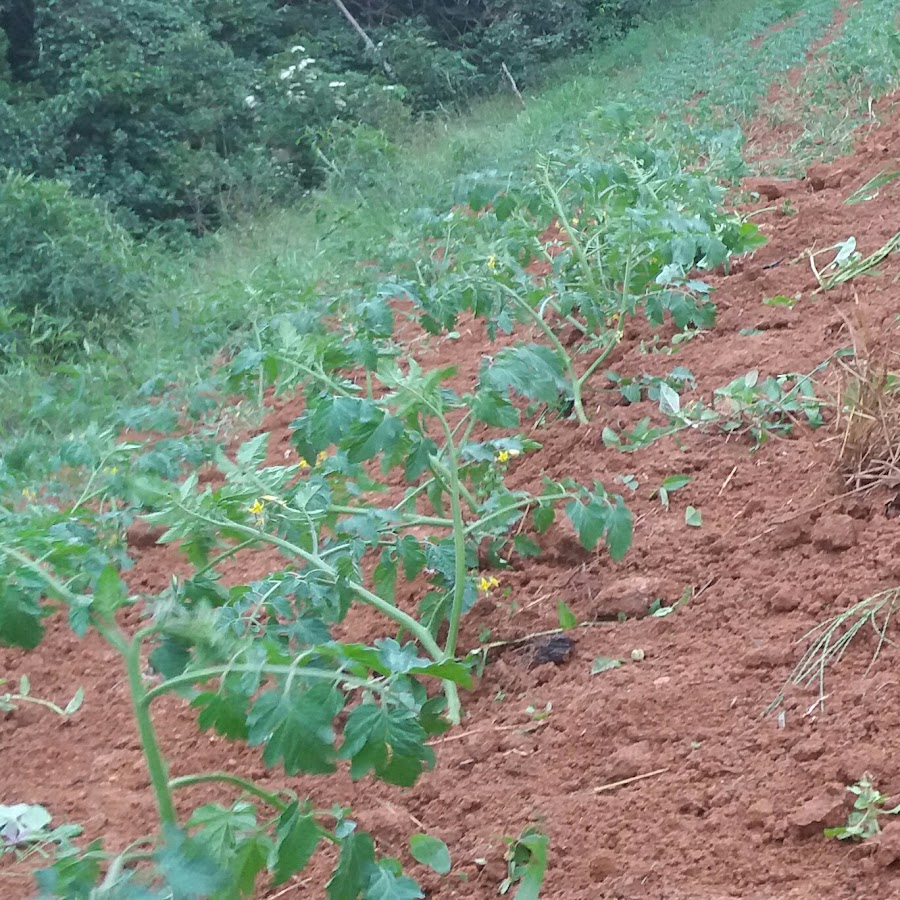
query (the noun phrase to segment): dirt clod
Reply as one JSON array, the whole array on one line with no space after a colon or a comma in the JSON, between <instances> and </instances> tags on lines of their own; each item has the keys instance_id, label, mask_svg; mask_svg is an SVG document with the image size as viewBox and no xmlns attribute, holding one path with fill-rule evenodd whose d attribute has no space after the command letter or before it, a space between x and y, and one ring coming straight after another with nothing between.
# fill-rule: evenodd
<instances>
[{"instance_id":1,"label":"dirt clod","mask_svg":"<svg viewBox=\"0 0 900 900\"><path fill-rule=\"evenodd\" d=\"M878 838L874 856L876 864L883 868L891 866L900 861L900 820L891 820L884 827Z\"/></svg>"},{"instance_id":2,"label":"dirt clod","mask_svg":"<svg viewBox=\"0 0 900 900\"><path fill-rule=\"evenodd\" d=\"M595 612L596 618L614 618L620 615L630 618L642 618L648 615L649 608L656 599L666 597L668 590L657 579L640 575L624 577L615 581L603 589L596 599Z\"/></svg>"},{"instance_id":3,"label":"dirt clod","mask_svg":"<svg viewBox=\"0 0 900 900\"><path fill-rule=\"evenodd\" d=\"M854 518L845 514L834 514L821 517L816 523L812 532L812 540L815 547L820 550L832 552L843 552L855 546L858 540L858 524Z\"/></svg>"},{"instance_id":4,"label":"dirt clod","mask_svg":"<svg viewBox=\"0 0 900 900\"><path fill-rule=\"evenodd\" d=\"M588 866L590 876L595 882L599 882L615 874L618 868L616 853L610 850L602 850L593 854L590 859Z\"/></svg>"},{"instance_id":5,"label":"dirt clod","mask_svg":"<svg viewBox=\"0 0 900 900\"><path fill-rule=\"evenodd\" d=\"M831 785L815 796L802 804L788 815L788 823L795 836L799 838L807 838L820 834L824 828L837 826L845 822L848 805L848 793L842 785Z\"/></svg>"}]
</instances>

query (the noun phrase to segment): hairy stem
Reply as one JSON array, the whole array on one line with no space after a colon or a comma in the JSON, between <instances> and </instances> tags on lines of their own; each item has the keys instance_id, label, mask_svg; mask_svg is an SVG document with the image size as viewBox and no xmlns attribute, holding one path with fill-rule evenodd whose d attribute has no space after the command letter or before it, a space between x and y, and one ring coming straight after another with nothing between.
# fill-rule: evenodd
<instances>
[{"instance_id":1,"label":"hairy stem","mask_svg":"<svg viewBox=\"0 0 900 900\"><path fill-rule=\"evenodd\" d=\"M199 774L182 776L174 778L169 781L169 789L174 790L199 784L210 783L224 783L238 787L246 793L258 797L274 808L282 812L290 805L282 800L275 794L265 790L249 780L224 772L212 772Z\"/></svg>"}]
</instances>

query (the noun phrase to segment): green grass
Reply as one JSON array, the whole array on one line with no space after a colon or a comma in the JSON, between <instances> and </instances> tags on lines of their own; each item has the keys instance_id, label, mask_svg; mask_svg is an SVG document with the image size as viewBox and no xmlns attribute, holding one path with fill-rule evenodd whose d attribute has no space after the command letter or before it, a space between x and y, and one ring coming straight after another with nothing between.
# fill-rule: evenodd
<instances>
[{"instance_id":1,"label":"green grass","mask_svg":"<svg viewBox=\"0 0 900 900\"><path fill-rule=\"evenodd\" d=\"M418 210L444 211L464 196L465 179L473 173L513 173L533 165L536 155L571 144L599 106L617 100L677 119L692 98L692 131L714 134L753 114L771 82L804 60L807 46L827 30L835 8L835 0L766 0L740 5L727 0L704 0L652 24L641 26L619 41L548 73L547 84L521 108L511 97L499 97L472 108L465 116L418 125L414 131L352 148L334 163L341 174L300 208L278 211L235 226L180 256L148 247L145 261L153 276L150 320L140 325L137 342L112 339L104 349L89 348L82 361L50 370L34 359L23 359L0 377L0 478L23 483L39 478L72 456L70 438L84 438L99 448L126 423L155 427L154 414L137 413L151 396L164 394L163 404L178 406L205 394L218 395L221 387L211 377L211 361L223 348L233 350L254 342L254 328L278 312L314 308L317 300L372 286L391 271L391 261L419 252ZM878 18L889 4L883 1L854 7L850 18L857 42L879 28ZM893 84L882 56L847 79L856 87L869 76L874 92ZM751 38L799 9L786 28L768 33L758 50L751 47ZM219 412L199 409L214 429Z\"/></svg>"}]
</instances>

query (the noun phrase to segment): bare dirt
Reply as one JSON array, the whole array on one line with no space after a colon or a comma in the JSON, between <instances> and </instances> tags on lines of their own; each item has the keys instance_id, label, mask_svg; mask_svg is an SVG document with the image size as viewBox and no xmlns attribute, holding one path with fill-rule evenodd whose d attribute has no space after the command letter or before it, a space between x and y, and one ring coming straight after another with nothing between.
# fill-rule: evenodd
<instances>
[{"instance_id":1,"label":"bare dirt","mask_svg":"<svg viewBox=\"0 0 900 900\"><path fill-rule=\"evenodd\" d=\"M219 767L312 796L318 804L347 803L386 853L402 858L433 898L493 898L504 873L502 837L537 822L551 837L551 862L543 896L556 899L885 898L900 895L900 840L893 825L879 841L856 847L823 837L822 829L846 819L849 785L868 772L885 793L900 798L900 679L896 676L897 650L887 646L869 677L863 677L875 646L875 635L861 636L826 682L824 708L817 704L818 688L790 690L779 716L760 717L799 657L798 639L815 623L875 591L900 584L900 521L887 515L891 491L844 496L836 466L839 437L835 426L770 441L753 453L744 440L691 430L631 456L605 449L599 434L605 424L618 430L653 412L649 404L626 407L598 376L587 399L592 426L561 422L535 435L545 449L515 461L514 486L537 484L542 474L603 480L611 489L622 472L636 475L641 487L628 498L638 520L633 549L621 563L584 551L561 526L545 542L541 558L502 576L511 595L482 601L465 620L462 647L475 646L484 627L496 641L556 627L559 598L583 621L627 612L629 619L571 632L575 644L551 663L524 647L495 653L474 691L464 697L466 722L436 743L438 766L409 791L350 778L287 778L265 771L256 752L197 732L192 715L172 700L160 704L157 720L175 775ZM855 236L864 255L879 248L898 231L899 181L870 202L845 206L846 197L886 167L898 168L900 124L894 97L880 105L884 124L869 131L852 156L809 172L804 180L746 184L761 197L753 208L770 243L713 280L719 314L715 328L684 344L675 356L640 352L647 328L634 324L608 366L622 375L666 374L677 364L695 373L701 397L754 368L765 375L810 371L851 340L847 323L861 323L887 341L900 309L897 254L871 276L820 294L806 254ZM65 723L35 708L0 718L0 799L45 804L59 821L74 821L120 848L153 827L154 813L119 662L94 634L79 642L64 627L52 628L42 646L28 655L4 650L1 676L30 675L34 693L62 700L83 685L87 699L79 714ZM129 579L132 590L154 592L187 567L173 549L142 543ZM441 836L451 848L456 873L442 880L412 864L405 839L419 829ZM485 345L474 328L455 342L435 341L422 361L458 362L462 379L473 376ZM262 428L273 432L272 459L284 454L295 402L281 398ZM321 897L325 858L295 884L260 896ZM690 473L693 482L674 496L669 514L649 494L672 473ZM360 609L347 624L347 635L372 639L388 632L378 616ZM247 581L276 567L276 558L262 553L234 565L233 578ZM652 600L675 601L689 588L694 598L664 619L645 615ZM179 796L182 811L229 794L199 787ZM3 879L2 895L13 900L30 895L24 882ZM591 676L591 662L598 656L622 659L623 666ZM765 306L764 297L802 295L793 309ZM825 389L838 389L838 367L833 363L820 379ZM702 511L702 528L685 526L687 503ZM525 710L550 704L550 716L537 722ZM414 605L413 589L400 603Z\"/></svg>"}]
</instances>

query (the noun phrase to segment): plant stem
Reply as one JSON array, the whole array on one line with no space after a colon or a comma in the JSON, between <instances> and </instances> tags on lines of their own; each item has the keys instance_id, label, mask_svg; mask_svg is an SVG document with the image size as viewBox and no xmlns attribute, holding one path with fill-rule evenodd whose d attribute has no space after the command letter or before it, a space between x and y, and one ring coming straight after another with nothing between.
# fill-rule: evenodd
<instances>
[{"instance_id":1,"label":"plant stem","mask_svg":"<svg viewBox=\"0 0 900 900\"><path fill-rule=\"evenodd\" d=\"M402 513L395 507L398 516L403 520L397 524L403 527L412 527L422 525L427 525L436 527L451 528L453 524L452 519L441 517L413 515L409 515ZM329 505L329 510L338 514L355 515L365 511L365 507L358 507L336 504Z\"/></svg>"},{"instance_id":2,"label":"plant stem","mask_svg":"<svg viewBox=\"0 0 900 900\"><path fill-rule=\"evenodd\" d=\"M356 397L357 394L341 385L331 377L322 372L318 372L296 358L292 356L282 353L281 358L292 365L312 379L321 383L328 387L333 393L343 397Z\"/></svg>"},{"instance_id":3,"label":"plant stem","mask_svg":"<svg viewBox=\"0 0 900 900\"><path fill-rule=\"evenodd\" d=\"M584 383L594 372L608 357L612 351L618 344L620 338L617 330L616 335L592 363L588 367L578 380L579 385Z\"/></svg>"},{"instance_id":4,"label":"plant stem","mask_svg":"<svg viewBox=\"0 0 900 900\"><path fill-rule=\"evenodd\" d=\"M141 666L141 645L143 637L153 629L140 629L129 642L118 627L99 619L94 619L94 625L104 638L122 654L126 667L133 712L138 727L139 737L152 788L155 796L160 820L163 827L177 826L178 822L172 793L169 787L166 763L162 755L147 701Z\"/></svg>"},{"instance_id":5,"label":"plant stem","mask_svg":"<svg viewBox=\"0 0 900 900\"><path fill-rule=\"evenodd\" d=\"M283 811L289 806L275 794L261 788L251 781L225 772L214 772L176 777L169 781L169 789L174 790L198 784L218 782L240 787L245 793L258 797L279 811Z\"/></svg>"},{"instance_id":6,"label":"plant stem","mask_svg":"<svg viewBox=\"0 0 900 900\"><path fill-rule=\"evenodd\" d=\"M547 168L544 168L541 173L541 180L550 197L555 211L560 223L565 231L579 261L582 271L594 297L599 297L599 289L589 260L583 246L570 222L557 190L552 185Z\"/></svg>"},{"instance_id":7,"label":"plant stem","mask_svg":"<svg viewBox=\"0 0 900 900\"><path fill-rule=\"evenodd\" d=\"M534 322L543 332L558 353L572 387L574 411L580 424L587 425L589 421L583 409L581 394L582 381L578 379L573 363L569 355L551 327L528 302L523 299L512 289L501 282L496 282L504 293L508 295Z\"/></svg>"},{"instance_id":8,"label":"plant stem","mask_svg":"<svg viewBox=\"0 0 900 900\"><path fill-rule=\"evenodd\" d=\"M454 553L455 557L454 586L448 633L444 649L448 658L455 655L465 593L467 571L466 560L466 533L460 498L460 486L457 449L453 441L452 432L444 416L441 413L438 417L448 439L446 447L447 451L451 512L453 527Z\"/></svg>"},{"instance_id":9,"label":"plant stem","mask_svg":"<svg viewBox=\"0 0 900 900\"><path fill-rule=\"evenodd\" d=\"M490 513L475 522L468 524L465 528L465 533L467 536L493 519L505 517L511 510L528 508L528 506L542 502L555 502L559 500L571 499L575 499L576 495L568 492L552 494L537 497L529 497L519 501L511 505Z\"/></svg>"},{"instance_id":10,"label":"plant stem","mask_svg":"<svg viewBox=\"0 0 900 900\"><path fill-rule=\"evenodd\" d=\"M8 694L0 695L0 701L6 701L10 703L28 703L44 707L63 717L67 717L68 715L65 710L52 702L43 699L26 696L19 694Z\"/></svg>"},{"instance_id":11,"label":"plant stem","mask_svg":"<svg viewBox=\"0 0 900 900\"><path fill-rule=\"evenodd\" d=\"M290 554L301 558L311 566L338 581L338 572L319 557L284 539L261 530L232 521L221 522L190 509L172 497L171 502L189 516L209 524L218 529L224 529L276 546ZM415 636L436 661L443 661L445 657L441 649L428 630L414 618L370 591L357 582L346 581L347 587L362 600L371 605Z\"/></svg>"},{"instance_id":12,"label":"plant stem","mask_svg":"<svg viewBox=\"0 0 900 900\"><path fill-rule=\"evenodd\" d=\"M147 708L158 697L176 690L180 687L210 680L231 673L249 673L276 674L292 676L298 674L297 665L265 665L249 665L225 665L196 670L168 679L157 686L143 692L142 703ZM325 669L303 668L299 673L305 678L330 681L338 681L356 688L378 691L381 687L372 681L347 675L339 671Z\"/></svg>"}]
</instances>

